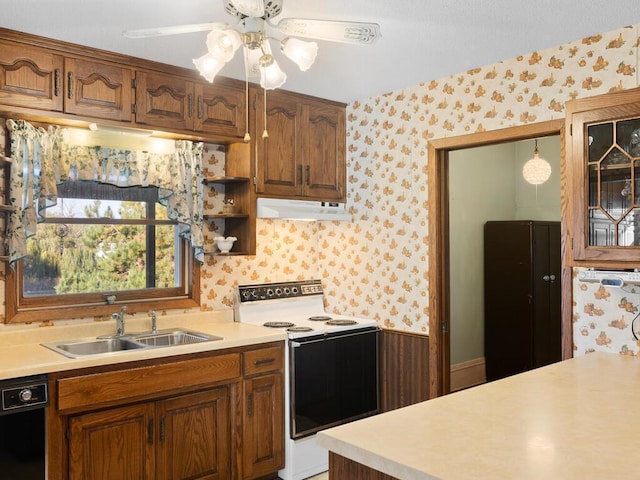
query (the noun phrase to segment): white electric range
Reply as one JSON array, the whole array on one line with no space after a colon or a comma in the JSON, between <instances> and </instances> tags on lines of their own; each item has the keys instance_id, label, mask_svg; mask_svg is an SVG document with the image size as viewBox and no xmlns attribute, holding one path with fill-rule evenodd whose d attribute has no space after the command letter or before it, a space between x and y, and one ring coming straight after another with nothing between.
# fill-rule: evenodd
<instances>
[{"instance_id":1,"label":"white electric range","mask_svg":"<svg viewBox=\"0 0 640 480\"><path fill-rule=\"evenodd\" d=\"M328 470L328 451L315 443L315 435L317 431L378 413L379 409L378 378L378 347L379 329L375 320L333 314L325 312L323 289L320 280L300 281L238 286L236 302L236 321L286 330L288 338L285 359L285 468L278 473L283 480L301 480Z\"/></svg>"}]
</instances>

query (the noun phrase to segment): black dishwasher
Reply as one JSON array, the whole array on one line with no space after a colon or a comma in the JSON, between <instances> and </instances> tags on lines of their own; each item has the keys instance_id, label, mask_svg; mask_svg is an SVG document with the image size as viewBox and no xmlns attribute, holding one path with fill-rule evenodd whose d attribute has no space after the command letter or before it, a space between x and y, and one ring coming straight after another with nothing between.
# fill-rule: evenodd
<instances>
[{"instance_id":1,"label":"black dishwasher","mask_svg":"<svg viewBox=\"0 0 640 480\"><path fill-rule=\"evenodd\" d=\"M0 413L0 477L4 480L42 480L46 479L45 448L45 408L48 404L47 375L40 375L0 381L0 392L1 396Z\"/></svg>"}]
</instances>

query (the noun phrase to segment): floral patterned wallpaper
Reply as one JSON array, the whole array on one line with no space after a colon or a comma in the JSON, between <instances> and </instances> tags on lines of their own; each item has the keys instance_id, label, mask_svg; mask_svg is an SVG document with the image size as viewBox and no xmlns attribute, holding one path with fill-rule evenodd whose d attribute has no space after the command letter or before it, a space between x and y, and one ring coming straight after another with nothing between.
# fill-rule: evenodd
<instances>
[{"instance_id":1,"label":"floral patterned wallpaper","mask_svg":"<svg viewBox=\"0 0 640 480\"><path fill-rule=\"evenodd\" d=\"M278 220L257 220L257 254L249 257L207 257L202 273L202 310L231 309L233 302L233 286L238 283L256 283L321 277L325 289L327 309L336 313L374 318L384 327L427 334L429 313L428 257L429 221L427 213L427 146L430 139L498 129L564 117L564 103L571 98L591 96L639 86L640 23L555 47L525 54L513 59L459 73L353 103L347 107L347 205L353 215L353 222L307 222ZM574 333L576 354L599 350L637 353L640 349L633 341L630 328L633 312L640 300L635 294L615 291L602 292L592 285L579 284L574 282ZM224 159L216 145L207 145L207 169L212 173L221 171ZM224 198L220 192L211 189L204 200L206 208L217 209ZM208 239L213 241L218 225L209 226Z\"/></svg>"},{"instance_id":2,"label":"floral patterned wallpaper","mask_svg":"<svg viewBox=\"0 0 640 480\"><path fill-rule=\"evenodd\" d=\"M574 299L573 319L574 337L574 355L580 355L596 351L604 351L629 355L640 356L640 344L633 335L632 330L638 335L640 331L640 314L640 287L625 285L620 288L606 288L595 282L584 282L577 279L577 270L575 270L573 283Z\"/></svg>"}]
</instances>

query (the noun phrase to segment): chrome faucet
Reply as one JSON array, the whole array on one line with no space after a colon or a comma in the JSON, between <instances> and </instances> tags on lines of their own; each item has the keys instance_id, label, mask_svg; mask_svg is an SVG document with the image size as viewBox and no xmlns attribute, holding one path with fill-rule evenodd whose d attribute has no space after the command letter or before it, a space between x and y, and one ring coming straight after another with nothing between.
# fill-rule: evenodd
<instances>
[{"instance_id":1,"label":"chrome faucet","mask_svg":"<svg viewBox=\"0 0 640 480\"><path fill-rule=\"evenodd\" d=\"M120 312L112 314L112 318L116 321L116 337L125 335L125 317L127 306L122 306Z\"/></svg>"},{"instance_id":2,"label":"chrome faucet","mask_svg":"<svg viewBox=\"0 0 640 480\"><path fill-rule=\"evenodd\" d=\"M147 315L151 317L152 324L151 329L151 333L156 334L158 333L157 328L157 315L155 311L154 310L150 310Z\"/></svg>"}]
</instances>

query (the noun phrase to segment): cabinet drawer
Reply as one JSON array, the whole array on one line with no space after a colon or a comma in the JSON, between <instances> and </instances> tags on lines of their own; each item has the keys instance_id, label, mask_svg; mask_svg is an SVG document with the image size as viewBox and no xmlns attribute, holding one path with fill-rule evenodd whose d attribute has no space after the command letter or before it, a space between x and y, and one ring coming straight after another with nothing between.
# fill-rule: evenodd
<instances>
[{"instance_id":1,"label":"cabinet drawer","mask_svg":"<svg viewBox=\"0 0 640 480\"><path fill-rule=\"evenodd\" d=\"M229 380L240 377L240 353L233 353L207 358L180 361L172 363L65 378L58 380L58 407L59 411L72 410L81 410L85 407L114 403L123 404L128 400L137 400L186 389L225 380Z\"/></svg>"},{"instance_id":2,"label":"cabinet drawer","mask_svg":"<svg viewBox=\"0 0 640 480\"><path fill-rule=\"evenodd\" d=\"M243 353L243 373L247 376L278 370L283 367L283 347L271 347L262 349L249 351Z\"/></svg>"}]
</instances>

